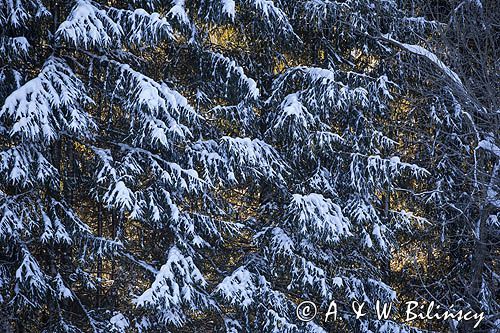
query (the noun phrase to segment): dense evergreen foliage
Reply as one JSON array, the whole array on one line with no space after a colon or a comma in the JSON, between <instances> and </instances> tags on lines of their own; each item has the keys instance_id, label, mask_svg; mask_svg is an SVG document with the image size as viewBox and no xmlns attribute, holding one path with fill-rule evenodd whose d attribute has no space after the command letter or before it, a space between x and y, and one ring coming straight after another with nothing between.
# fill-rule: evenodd
<instances>
[{"instance_id":1,"label":"dense evergreen foliage","mask_svg":"<svg viewBox=\"0 0 500 333\"><path fill-rule=\"evenodd\" d=\"M471 322L435 321L405 322L401 316L382 321L371 315L357 319L353 312L341 311L339 321L300 321L296 315L297 304L306 299L325 311L332 299L345 308L356 300L373 310L377 300L401 305L405 300L434 301L444 309L453 306L485 313L480 330L494 332L500 325L498 258L500 193L499 11L494 1L430 2L425 1L315 0L109 0L0 0L0 332L405 332L432 331L473 332Z\"/></svg>"}]
</instances>

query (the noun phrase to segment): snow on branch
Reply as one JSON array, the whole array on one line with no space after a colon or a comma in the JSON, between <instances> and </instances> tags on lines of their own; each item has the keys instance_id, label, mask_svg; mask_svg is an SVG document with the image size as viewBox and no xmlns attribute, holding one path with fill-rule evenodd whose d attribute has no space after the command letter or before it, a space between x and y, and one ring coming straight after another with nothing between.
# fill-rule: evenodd
<instances>
[{"instance_id":1,"label":"snow on branch","mask_svg":"<svg viewBox=\"0 0 500 333\"><path fill-rule=\"evenodd\" d=\"M271 119L271 125L267 132L268 133L277 133L281 131L286 132L286 137L293 142L296 140L306 138L312 126L313 128L317 122L314 117L301 102L297 93L293 93L286 96L282 103L280 104L279 111L268 115Z\"/></svg>"},{"instance_id":2,"label":"snow on branch","mask_svg":"<svg viewBox=\"0 0 500 333\"><path fill-rule=\"evenodd\" d=\"M389 158L385 158L378 155L371 155L367 156L356 152L351 154L352 159L350 165L350 169L351 185L360 192L361 192L369 186L379 187L383 184L392 184L393 179L395 179L400 176L405 172L418 180L431 174L426 169L410 163L402 162L398 156L393 156Z\"/></svg>"},{"instance_id":3,"label":"snow on branch","mask_svg":"<svg viewBox=\"0 0 500 333\"><path fill-rule=\"evenodd\" d=\"M43 4L41 0L2 0L0 3L0 26L4 27L4 25L7 26L7 24L16 29L22 27L34 17L38 18L51 16L51 14Z\"/></svg>"},{"instance_id":4,"label":"snow on branch","mask_svg":"<svg viewBox=\"0 0 500 333\"><path fill-rule=\"evenodd\" d=\"M150 308L157 312L158 318L166 324L172 324L178 327L182 326L186 319L183 309L185 306L191 310L199 310L207 308L213 305L208 295L203 292L203 288L207 283L191 258L183 255L179 248L174 246L169 249L167 261L161 268L150 288L146 290L143 294L136 298L135 302L138 307Z\"/></svg>"},{"instance_id":5,"label":"snow on branch","mask_svg":"<svg viewBox=\"0 0 500 333\"><path fill-rule=\"evenodd\" d=\"M293 28L288 19L288 15L281 9L274 4L274 1L266 0L242 0L242 3L245 4L255 11L260 18L263 24L274 34L280 35L282 34L294 40L294 39L300 41L300 38L295 33Z\"/></svg>"},{"instance_id":6,"label":"snow on branch","mask_svg":"<svg viewBox=\"0 0 500 333\"><path fill-rule=\"evenodd\" d=\"M398 87L384 75L377 78L354 72L346 72L315 67L298 66L289 69L274 80L273 85L273 91L269 101L275 104L280 103L283 97L288 95L290 90L295 91L300 90L296 94L300 101L312 115L321 117L326 123L331 117L331 112L343 111L347 112L355 108L372 112L379 110L386 109L389 101L393 99L389 87Z\"/></svg>"},{"instance_id":7,"label":"snow on branch","mask_svg":"<svg viewBox=\"0 0 500 333\"><path fill-rule=\"evenodd\" d=\"M238 306L244 310L254 303L256 290L257 288L254 282L255 276L244 267L240 267L231 274L232 275L226 277L215 289L214 293L223 297L229 304Z\"/></svg>"},{"instance_id":8,"label":"snow on branch","mask_svg":"<svg viewBox=\"0 0 500 333\"><path fill-rule=\"evenodd\" d=\"M273 147L261 140L255 139L223 136L220 143L213 140L199 141L192 146L193 158L193 162L198 162L203 166L205 177L210 184L225 183L229 184L242 183L251 178L272 180L284 183L283 173L285 175L287 166Z\"/></svg>"},{"instance_id":9,"label":"snow on branch","mask_svg":"<svg viewBox=\"0 0 500 333\"><path fill-rule=\"evenodd\" d=\"M83 82L78 79L63 59L50 57L45 63L40 74L13 92L6 98L5 103L0 111L0 117L9 116L14 122L10 134L13 135L18 133L23 137L32 140L40 136L49 141L56 139L62 130L81 135L90 136L90 130L97 127L90 116L82 109L84 105L92 101L85 91Z\"/></svg>"},{"instance_id":10,"label":"snow on branch","mask_svg":"<svg viewBox=\"0 0 500 333\"><path fill-rule=\"evenodd\" d=\"M282 174L285 170L284 163L273 147L258 139L242 138L235 138L224 136L221 143L221 147L227 161L233 170L237 170L244 180L249 176L253 177L282 180Z\"/></svg>"},{"instance_id":11,"label":"snow on branch","mask_svg":"<svg viewBox=\"0 0 500 333\"><path fill-rule=\"evenodd\" d=\"M207 54L211 62L209 67L213 70L211 74L215 81L218 81L222 83L228 88L230 82L234 81L238 82L238 88L244 91L244 95L243 97L252 100L257 100L260 95L260 92L255 81L247 76L244 72L242 67L237 65L235 61L230 59L219 53L215 52L208 52Z\"/></svg>"},{"instance_id":12,"label":"snow on branch","mask_svg":"<svg viewBox=\"0 0 500 333\"><path fill-rule=\"evenodd\" d=\"M46 275L41 269L37 261L26 247L23 247L21 251L23 261L17 270L15 275L16 279L17 290L16 294L21 294L22 298L23 291L29 293L25 296L30 296L30 301L37 303L38 300L44 297L48 290L47 279Z\"/></svg>"},{"instance_id":13,"label":"snow on branch","mask_svg":"<svg viewBox=\"0 0 500 333\"><path fill-rule=\"evenodd\" d=\"M337 242L342 238L351 235L350 230L350 222L343 214L341 208L329 199L320 194L314 193L306 195L294 194L290 203L287 209L287 224L291 226L297 232L304 234L308 237L312 237L328 243L333 243Z\"/></svg>"},{"instance_id":14,"label":"snow on branch","mask_svg":"<svg viewBox=\"0 0 500 333\"><path fill-rule=\"evenodd\" d=\"M156 82L151 78L133 69L129 65L119 63L115 61L110 61L111 64L115 66L120 70L121 74L127 81L127 87L131 88L128 95L130 99L131 107L138 110L146 110L153 115L158 115L165 111L169 111L178 117L184 112L188 113L192 116L195 117L192 107L188 104L187 99L177 92L171 89L165 84Z\"/></svg>"},{"instance_id":15,"label":"snow on branch","mask_svg":"<svg viewBox=\"0 0 500 333\"><path fill-rule=\"evenodd\" d=\"M234 20L235 14L235 1L233 0L221 0L222 6L222 12L226 15L232 20Z\"/></svg>"},{"instance_id":16,"label":"snow on branch","mask_svg":"<svg viewBox=\"0 0 500 333\"><path fill-rule=\"evenodd\" d=\"M463 84L458 75L446 65L433 53L425 48L418 45L410 44L403 43L393 39L388 35L383 35L382 38L406 50L411 53L416 55L421 56L427 59L436 66L441 69L441 71L460 87L463 88Z\"/></svg>"},{"instance_id":17,"label":"snow on branch","mask_svg":"<svg viewBox=\"0 0 500 333\"><path fill-rule=\"evenodd\" d=\"M67 20L60 25L56 32L56 36L65 40L69 43L78 46L83 46L84 48L95 47L107 47L114 44L119 46L120 39L123 34L122 28L108 16L105 10L97 8L90 1L82 0L78 0Z\"/></svg>"},{"instance_id":18,"label":"snow on branch","mask_svg":"<svg viewBox=\"0 0 500 333\"><path fill-rule=\"evenodd\" d=\"M165 17L161 17L160 14L155 12L150 14L142 9L133 10L135 11L112 8L109 11L111 17L113 17L121 26L127 40L129 40L134 44L138 45L142 43L155 44L164 39L174 39L172 27Z\"/></svg>"},{"instance_id":19,"label":"snow on branch","mask_svg":"<svg viewBox=\"0 0 500 333\"><path fill-rule=\"evenodd\" d=\"M477 149L481 148L482 149L489 152L498 158L500 158L500 148L493 142L493 138L489 137L487 139L481 140L478 144Z\"/></svg>"},{"instance_id":20,"label":"snow on branch","mask_svg":"<svg viewBox=\"0 0 500 333\"><path fill-rule=\"evenodd\" d=\"M122 96L123 106L133 113L138 112L141 117L141 121L137 123L140 133L138 140L143 143L147 140L149 144L154 144L158 143L166 147L170 146L173 140L183 140L192 136L191 131L183 122L195 123L200 117L188 103L187 99L176 91L171 89L164 83L159 83L147 76L133 69L128 65L117 62L112 60L108 60L111 65L118 70L120 76L117 87Z\"/></svg>"},{"instance_id":21,"label":"snow on branch","mask_svg":"<svg viewBox=\"0 0 500 333\"><path fill-rule=\"evenodd\" d=\"M295 304L288 299L284 294L277 290L273 289L271 284L264 276L257 273L250 272L248 268L244 266L238 268L229 276L224 279L216 288L214 293L220 296L230 305L244 311L256 304L256 317L262 321L263 327L262 331L267 332L297 332L298 326L293 323L296 317L294 316Z\"/></svg>"},{"instance_id":22,"label":"snow on branch","mask_svg":"<svg viewBox=\"0 0 500 333\"><path fill-rule=\"evenodd\" d=\"M198 10L198 16L204 20L216 23L227 23L224 21L228 21L234 22L236 14L236 4L235 0L211 0L210 5L208 6L200 6Z\"/></svg>"},{"instance_id":23,"label":"snow on branch","mask_svg":"<svg viewBox=\"0 0 500 333\"><path fill-rule=\"evenodd\" d=\"M10 59L22 58L28 55L29 48L31 46L28 41L23 35L19 37L0 37L0 57Z\"/></svg>"},{"instance_id":24,"label":"snow on branch","mask_svg":"<svg viewBox=\"0 0 500 333\"><path fill-rule=\"evenodd\" d=\"M179 23L186 26L190 26L191 24L190 20L185 8L185 0L172 0L173 7L169 10L168 15L178 20Z\"/></svg>"}]
</instances>

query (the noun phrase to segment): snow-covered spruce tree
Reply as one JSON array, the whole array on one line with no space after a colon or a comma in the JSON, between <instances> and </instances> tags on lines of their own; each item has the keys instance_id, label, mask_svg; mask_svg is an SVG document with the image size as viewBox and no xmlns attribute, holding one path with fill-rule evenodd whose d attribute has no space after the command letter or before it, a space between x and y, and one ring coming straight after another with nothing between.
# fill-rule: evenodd
<instances>
[{"instance_id":1,"label":"snow-covered spruce tree","mask_svg":"<svg viewBox=\"0 0 500 333\"><path fill-rule=\"evenodd\" d=\"M189 157L185 152L185 144L198 133L200 117L184 97L161 80L157 81L134 68L142 69L144 60L133 54L142 48L173 39L174 29L182 30L182 3L174 6L168 21L166 16L140 9L135 10L107 7L93 1L21 1L0 1L1 39L1 90L0 129L1 133L0 242L0 302L2 331L53 332L100 332L119 331L135 324L147 327L147 321L141 317L129 319L120 310L128 311L134 308L128 294L143 291L142 285L130 283L138 278L132 274L157 274L157 270L130 253L128 236L138 228L148 234L157 234L158 252L148 245L149 261L166 265L159 271L165 277L171 263L174 274L170 280L182 285L182 296L171 303L179 312L177 317L164 315L163 320L177 324L185 317L183 311L215 306L203 288L204 282L191 257L195 255L192 247L209 245L203 237L221 238L215 221L201 213L216 205L205 193L208 186L193 169L187 168ZM121 273L127 270L125 259L141 272L130 269L132 277ZM190 201L193 211L184 205L189 195L197 198ZM134 232L133 241L142 241ZM120 286L127 290L121 294Z\"/></svg>"},{"instance_id":2,"label":"snow-covered spruce tree","mask_svg":"<svg viewBox=\"0 0 500 333\"><path fill-rule=\"evenodd\" d=\"M0 117L1 144L0 161L0 247L1 251L0 276L0 287L1 329L5 332L21 331L40 332L73 332L78 330L73 320L72 311L88 317L88 324L95 325L78 289L92 287L94 283L85 264L89 255L111 255L121 248L121 243L95 236L88 225L81 218L75 208L75 188L70 186L69 177L77 174L79 167L78 162L68 164L68 156L79 157L73 146L78 142L93 139L96 122L85 110L92 101L83 83L70 66L69 60L47 45L47 41L51 38L52 14L40 1L2 1L0 5L2 70L0 78L2 87Z\"/></svg>"},{"instance_id":3,"label":"snow-covered spruce tree","mask_svg":"<svg viewBox=\"0 0 500 333\"><path fill-rule=\"evenodd\" d=\"M280 178L281 162L275 150L261 140L247 138L255 136L254 108L260 95L255 81L247 77L238 64L205 43L207 22L230 22L234 17L234 4L213 4L221 15L208 11L199 28L194 23L207 8L201 2L188 9L184 1L128 3L79 0L60 3L56 1L0 1L2 25L1 156L1 291L2 331L97 332L158 331L184 326L206 331L210 327L224 327L224 318L209 313L221 313L221 308L211 293L207 278L222 280L224 273L211 263L222 243L241 229L221 189L229 185L252 183L252 177ZM246 9L256 21L275 8L272 3L244 3ZM222 135L231 133L227 121L239 121L243 138ZM217 177L212 178L213 159L218 162ZM269 30L280 30L277 24L265 24ZM187 94L189 100L176 90L176 86Z\"/></svg>"},{"instance_id":4,"label":"snow-covered spruce tree","mask_svg":"<svg viewBox=\"0 0 500 333\"><path fill-rule=\"evenodd\" d=\"M361 1L342 4L318 1L310 2L282 2L270 18L286 19L284 26L291 43L301 46L292 51L281 43L282 34L270 34L269 41L261 50L265 53L274 52L270 68L281 73L271 82L261 79L259 87L264 98L260 108L261 138L275 147L282 162L268 164L267 173L255 173L255 167L237 173L236 182L249 173L258 183L258 189L246 192L256 198L256 209L245 224L252 230L251 239L258 248L242 256L237 268L217 286L214 293L235 309L226 317L227 328L236 331L290 332L303 331L320 332L326 329L387 332L412 330L393 321L379 321L368 318L358 321L347 314L343 323L301 322L295 318L295 305L301 300L312 300L326 308L330 300L335 299L345 306L355 300L367 302L369 308L373 308L376 300L388 301L395 300L396 294L384 281L389 270L388 263L398 232L407 231L422 221L410 212L390 207L391 197L399 196L406 184L398 179L418 179L428 174L424 169L401 161L395 153L398 142L385 130L397 98L398 84L390 80L399 77L392 71L392 62L383 60L390 50L379 37L387 33L404 36L414 21L392 2L377 5ZM217 144L211 142L199 142L204 162L213 163L213 170L224 170L222 163L226 158L211 156L207 152ZM246 165L249 150L242 146L239 150L240 164ZM259 74L267 65L264 59L254 71L263 78L271 76L270 72ZM250 157L259 164L258 152L253 147ZM272 165L283 165L279 171ZM423 28L415 24L414 30Z\"/></svg>"}]
</instances>

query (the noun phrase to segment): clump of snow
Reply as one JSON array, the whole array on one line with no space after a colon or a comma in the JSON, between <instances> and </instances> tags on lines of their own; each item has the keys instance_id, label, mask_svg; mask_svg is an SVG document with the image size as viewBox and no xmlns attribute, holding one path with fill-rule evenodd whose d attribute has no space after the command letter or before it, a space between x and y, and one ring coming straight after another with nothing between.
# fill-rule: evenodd
<instances>
[{"instance_id":1,"label":"clump of snow","mask_svg":"<svg viewBox=\"0 0 500 333\"><path fill-rule=\"evenodd\" d=\"M497 157L500 158L500 149L491 139L487 139L485 140L481 140L478 144L478 148L481 148L491 153Z\"/></svg>"},{"instance_id":2,"label":"clump of snow","mask_svg":"<svg viewBox=\"0 0 500 333\"><path fill-rule=\"evenodd\" d=\"M222 10L231 20L234 20L235 14L235 1L233 0L222 0L222 5L223 3Z\"/></svg>"},{"instance_id":3,"label":"clump of snow","mask_svg":"<svg viewBox=\"0 0 500 333\"><path fill-rule=\"evenodd\" d=\"M180 22L186 25L190 25L190 21L185 9L185 0L172 0L173 7L170 9L168 13L173 17L177 18Z\"/></svg>"},{"instance_id":4,"label":"clump of snow","mask_svg":"<svg viewBox=\"0 0 500 333\"><path fill-rule=\"evenodd\" d=\"M105 194L104 198L105 202L109 205L116 205L122 208L130 210L133 207L135 198L133 192L127 187L123 181L118 181L114 186L114 188L109 192Z\"/></svg>"},{"instance_id":5,"label":"clump of snow","mask_svg":"<svg viewBox=\"0 0 500 333\"><path fill-rule=\"evenodd\" d=\"M254 282L254 276L247 269L240 267L229 276L224 279L215 289L215 293L219 294L225 298L230 304L239 306L246 310L254 301L254 294L256 291L256 286Z\"/></svg>"},{"instance_id":6,"label":"clump of snow","mask_svg":"<svg viewBox=\"0 0 500 333\"><path fill-rule=\"evenodd\" d=\"M130 325L129 321L122 313L118 313L111 317L109 321L111 326L110 328L112 332L121 333L125 333Z\"/></svg>"},{"instance_id":7,"label":"clump of snow","mask_svg":"<svg viewBox=\"0 0 500 333\"><path fill-rule=\"evenodd\" d=\"M292 200L287 209L287 214L289 220L297 231L303 234L316 237L328 243L338 242L343 237L350 236L350 223L347 218L343 215L341 208L329 199L318 193L312 193L307 195L293 194Z\"/></svg>"}]
</instances>

